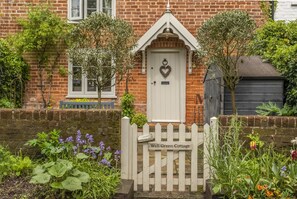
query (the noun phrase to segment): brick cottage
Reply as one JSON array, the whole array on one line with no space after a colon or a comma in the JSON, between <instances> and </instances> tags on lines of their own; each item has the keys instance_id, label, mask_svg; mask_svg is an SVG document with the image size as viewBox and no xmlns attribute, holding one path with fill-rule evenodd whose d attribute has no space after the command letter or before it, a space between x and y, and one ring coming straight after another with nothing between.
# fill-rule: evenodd
<instances>
[{"instance_id":1,"label":"brick cottage","mask_svg":"<svg viewBox=\"0 0 297 199\"><path fill-rule=\"evenodd\" d=\"M150 122L183 122L190 123L204 120L202 111L197 112L198 105L203 103L203 80L205 73L205 67L194 59L195 52L199 45L195 38L196 32L203 22L220 12L237 9L247 11L256 22L258 26L265 22L265 17L261 9L261 2L256 0L141 0L17 0L0 0L0 37L3 38L20 30L17 24L17 19L25 17L28 10L29 5L36 5L42 3L48 3L52 5L54 11L70 23L74 23L87 17L91 12L100 11L125 20L132 25L138 38L137 47L133 50L139 57L135 62L134 68L131 73L131 80L129 84L129 92L135 96L135 106L138 111L146 114ZM79 81L73 80L71 74L64 78L56 72L54 76L51 101L56 109L60 101L81 98L96 98L97 94L92 83L82 76ZM26 87L25 102L25 107L37 107L42 102L38 86L36 64L29 60L31 78ZM124 80L111 89L103 91L103 100L115 100L118 105L125 90ZM58 64L73 72L80 70L79 66L73 66L69 61L65 52ZM169 38L163 33L167 31L171 33Z\"/></svg>"}]
</instances>

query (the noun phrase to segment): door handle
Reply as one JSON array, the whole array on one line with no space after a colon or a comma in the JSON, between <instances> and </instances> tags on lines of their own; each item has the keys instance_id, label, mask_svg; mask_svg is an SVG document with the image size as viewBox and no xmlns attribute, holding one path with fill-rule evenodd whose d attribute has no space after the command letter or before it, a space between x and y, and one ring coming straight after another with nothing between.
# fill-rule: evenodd
<instances>
[{"instance_id":1,"label":"door handle","mask_svg":"<svg viewBox=\"0 0 297 199\"><path fill-rule=\"evenodd\" d=\"M156 84L156 81L155 81L150 84L154 85Z\"/></svg>"}]
</instances>

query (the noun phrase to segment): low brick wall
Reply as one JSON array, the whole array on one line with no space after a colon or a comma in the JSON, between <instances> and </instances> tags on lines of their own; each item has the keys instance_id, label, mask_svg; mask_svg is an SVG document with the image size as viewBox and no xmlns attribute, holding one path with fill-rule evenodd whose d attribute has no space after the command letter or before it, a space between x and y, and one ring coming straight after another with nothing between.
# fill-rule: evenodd
<instances>
[{"instance_id":1,"label":"low brick wall","mask_svg":"<svg viewBox=\"0 0 297 199\"><path fill-rule=\"evenodd\" d=\"M276 147L292 147L290 141L296 137L297 137L297 117L290 117L270 116L238 116L243 123L243 131L247 134L254 132L259 134L262 140L269 143L274 142ZM223 129L226 129L230 120L233 117L224 115L219 117L220 125Z\"/></svg>"},{"instance_id":2,"label":"low brick wall","mask_svg":"<svg viewBox=\"0 0 297 199\"><path fill-rule=\"evenodd\" d=\"M23 145L26 141L35 137L37 133L43 131L47 132L56 129L61 130L63 138L64 137L76 134L77 130L81 130L82 134L90 133L94 135L94 138L97 143L101 140L105 142L106 146L110 146L115 149L120 149L120 130L121 110L98 110L94 109L86 110L46 110L8 109L0 109L0 144L8 145L12 150L25 147Z\"/></svg>"}]
</instances>

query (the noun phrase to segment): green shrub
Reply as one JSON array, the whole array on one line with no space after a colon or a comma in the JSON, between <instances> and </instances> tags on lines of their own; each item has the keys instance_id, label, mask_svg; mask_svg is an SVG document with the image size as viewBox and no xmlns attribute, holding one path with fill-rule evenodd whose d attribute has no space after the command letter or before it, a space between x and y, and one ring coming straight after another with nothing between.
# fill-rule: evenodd
<instances>
[{"instance_id":1,"label":"green shrub","mask_svg":"<svg viewBox=\"0 0 297 199\"><path fill-rule=\"evenodd\" d=\"M140 113L138 113L134 115L131 121L131 124L136 124L138 128L139 126L139 128L143 127L144 124L147 123L147 118L144 114Z\"/></svg>"},{"instance_id":2,"label":"green shrub","mask_svg":"<svg viewBox=\"0 0 297 199\"><path fill-rule=\"evenodd\" d=\"M22 106L23 96L25 89L25 84L29 78L29 70L28 66L20 55L15 52L12 48L12 44L9 43L9 39L3 40L5 39L0 39L0 99L1 99L0 103L0 107L12 108L13 106L20 107Z\"/></svg>"},{"instance_id":3,"label":"green shrub","mask_svg":"<svg viewBox=\"0 0 297 199\"><path fill-rule=\"evenodd\" d=\"M7 98L4 98L0 99L0 108L14 108L15 107L14 103L7 99Z\"/></svg>"},{"instance_id":4,"label":"green shrub","mask_svg":"<svg viewBox=\"0 0 297 199\"><path fill-rule=\"evenodd\" d=\"M128 118L132 119L135 113L134 108L134 103L135 99L133 95L129 93L125 93L121 99L122 116L124 117L125 116L130 117Z\"/></svg>"},{"instance_id":5,"label":"green shrub","mask_svg":"<svg viewBox=\"0 0 297 199\"><path fill-rule=\"evenodd\" d=\"M0 145L0 183L4 177L11 176L19 176L23 173L27 171L31 168L31 162L30 158L26 156L24 157L21 156L23 155L16 156L11 154L7 149Z\"/></svg>"},{"instance_id":6,"label":"green shrub","mask_svg":"<svg viewBox=\"0 0 297 199\"><path fill-rule=\"evenodd\" d=\"M297 72L296 74L297 66L297 56L296 58L297 50L297 21L292 21L288 22L282 21L270 21L267 23L258 30L254 39L251 46L251 53L262 56L265 59L271 62L274 67L285 77L285 89L286 103L290 106L295 106L297 103Z\"/></svg>"}]
</instances>

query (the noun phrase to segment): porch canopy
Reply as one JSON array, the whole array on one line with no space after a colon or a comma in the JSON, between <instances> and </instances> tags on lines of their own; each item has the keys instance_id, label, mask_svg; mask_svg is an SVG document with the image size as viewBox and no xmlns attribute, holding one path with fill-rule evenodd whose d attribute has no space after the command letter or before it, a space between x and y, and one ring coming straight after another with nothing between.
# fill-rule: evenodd
<instances>
[{"instance_id":1,"label":"porch canopy","mask_svg":"<svg viewBox=\"0 0 297 199\"><path fill-rule=\"evenodd\" d=\"M187 47L188 45L189 51L188 61L189 69L189 73L192 73L192 53L197 50L199 46L197 41L195 37L181 24L175 16L171 13L169 4L168 2L165 13L162 16L144 35L137 41L137 47L133 49L133 53L140 51L142 52L142 73L144 74L146 70L145 56L146 54L145 53L146 47L150 45L157 37L163 34L163 35L167 33L174 35L184 42Z\"/></svg>"}]
</instances>

